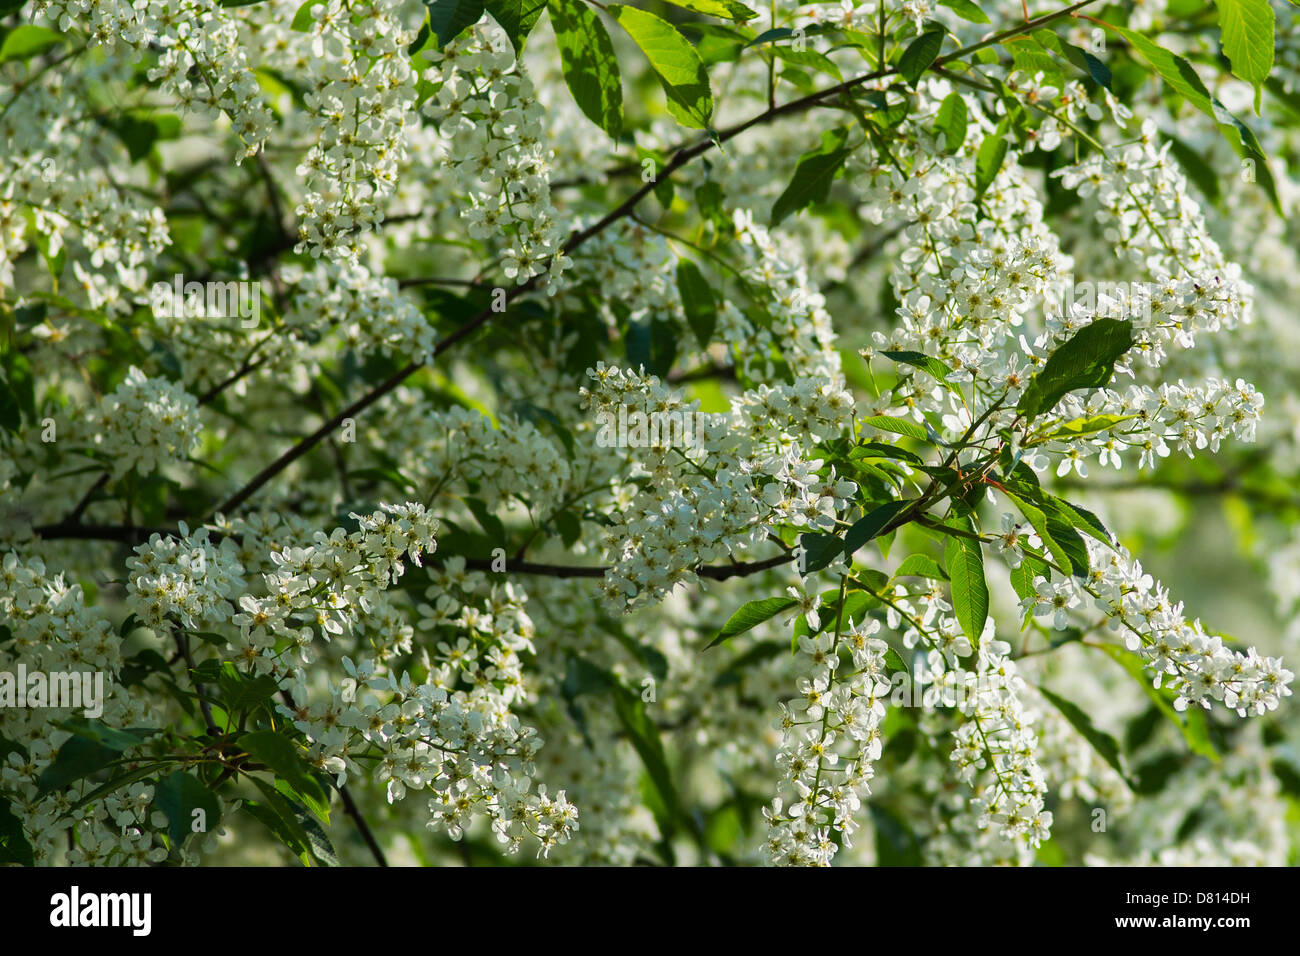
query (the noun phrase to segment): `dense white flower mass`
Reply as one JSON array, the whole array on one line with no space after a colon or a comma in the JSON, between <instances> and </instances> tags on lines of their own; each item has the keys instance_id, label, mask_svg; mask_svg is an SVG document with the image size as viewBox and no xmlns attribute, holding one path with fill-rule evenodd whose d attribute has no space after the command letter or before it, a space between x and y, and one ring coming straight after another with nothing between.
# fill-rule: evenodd
<instances>
[{"instance_id":1,"label":"dense white flower mass","mask_svg":"<svg viewBox=\"0 0 1300 956\"><path fill-rule=\"evenodd\" d=\"M1300 650L1300 323L1300 66L1294 9L1281 0L1253 5L1276 39L1220 33L1213 3L1105 5L856 0L795 6L452 3L448 0L39 0L0 8L0 864L46 865L351 864L816 865L1284 865L1300 859L1293 661Z\"/></svg>"}]
</instances>

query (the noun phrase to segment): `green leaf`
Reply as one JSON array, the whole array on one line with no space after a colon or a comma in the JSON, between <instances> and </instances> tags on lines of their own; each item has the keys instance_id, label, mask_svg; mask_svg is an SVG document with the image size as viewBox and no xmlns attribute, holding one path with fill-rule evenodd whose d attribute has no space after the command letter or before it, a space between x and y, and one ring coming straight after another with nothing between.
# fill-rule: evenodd
<instances>
[{"instance_id":1,"label":"green leaf","mask_svg":"<svg viewBox=\"0 0 1300 956\"><path fill-rule=\"evenodd\" d=\"M863 424L882 430L921 440L927 440L926 429L912 421L892 416L878 415L863 418Z\"/></svg>"},{"instance_id":2,"label":"green leaf","mask_svg":"<svg viewBox=\"0 0 1300 956\"><path fill-rule=\"evenodd\" d=\"M1051 496L1047 496L1063 518L1067 520L1072 527L1084 532L1102 543L1109 546L1114 544L1114 537L1096 515L1090 511L1082 507Z\"/></svg>"},{"instance_id":3,"label":"green leaf","mask_svg":"<svg viewBox=\"0 0 1300 956\"><path fill-rule=\"evenodd\" d=\"M265 797L265 804L247 800L242 804L243 808L262 823L293 853L306 865L310 865L314 857L313 846L314 840L309 836L305 826L306 821L314 822L302 807L286 797L265 780L253 775L251 779ZM323 838L323 834L318 829L318 838ZM326 855L333 856L331 847ZM324 840L324 846L329 847L328 840Z\"/></svg>"},{"instance_id":4,"label":"green leaf","mask_svg":"<svg viewBox=\"0 0 1300 956\"><path fill-rule=\"evenodd\" d=\"M61 34L42 26L23 24L6 33L0 47L0 63L26 59L39 54L62 42L64 38Z\"/></svg>"},{"instance_id":5,"label":"green leaf","mask_svg":"<svg viewBox=\"0 0 1300 956\"><path fill-rule=\"evenodd\" d=\"M588 118L614 139L621 134L623 126L623 106L621 77L615 52L607 30L593 10L580 0L549 0L550 16L560 54L561 66L565 81L577 105Z\"/></svg>"},{"instance_id":6,"label":"green leaf","mask_svg":"<svg viewBox=\"0 0 1300 956\"><path fill-rule=\"evenodd\" d=\"M920 369L941 382L946 382L948 375L952 374L952 368L940 360L916 351L883 351L879 353L898 363L906 364Z\"/></svg>"},{"instance_id":7,"label":"green leaf","mask_svg":"<svg viewBox=\"0 0 1300 956\"><path fill-rule=\"evenodd\" d=\"M283 780L299 794L321 804L328 804L328 797L320 783L311 773L302 751L292 740L277 732L268 730L248 733L239 738L238 744L258 761L264 764L279 778Z\"/></svg>"},{"instance_id":8,"label":"green leaf","mask_svg":"<svg viewBox=\"0 0 1300 956\"><path fill-rule=\"evenodd\" d=\"M582 658L570 657L564 682L562 686L562 693L566 698L571 700L583 695L603 692L617 686L617 680L610 672Z\"/></svg>"},{"instance_id":9,"label":"green leaf","mask_svg":"<svg viewBox=\"0 0 1300 956\"><path fill-rule=\"evenodd\" d=\"M1178 161L1186 175L1201 191L1212 204L1218 205L1222 197L1222 191L1218 173L1210 167L1202 154L1178 138L1164 135L1164 139L1170 143L1170 151Z\"/></svg>"},{"instance_id":10,"label":"green leaf","mask_svg":"<svg viewBox=\"0 0 1300 956\"><path fill-rule=\"evenodd\" d=\"M719 633L706 645L706 649L714 646L724 640L749 630L797 604L796 600L784 597L773 597L744 603L728 620Z\"/></svg>"},{"instance_id":11,"label":"green leaf","mask_svg":"<svg viewBox=\"0 0 1300 956\"><path fill-rule=\"evenodd\" d=\"M894 573L894 577L905 576L913 576L944 580L949 580L948 575L934 559L926 555L920 554L912 554L905 559Z\"/></svg>"},{"instance_id":12,"label":"green leaf","mask_svg":"<svg viewBox=\"0 0 1300 956\"><path fill-rule=\"evenodd\" d=\"M1009 577L1010 582L1017 595L1023 600L1035 596L1036 592L1035 581L1037 577L1050 577L1050 568L1045 562L1031 554L1025 553L1019 566L1010 570Z\"/></svg>"},{"instance_id":13,"label":"green leaf","mask_svg":"<svg viewBox=\"0 0 1300 956\"><path fill-rule=\"evenodd\" d=\"M12 813L10 801L0 802L0 864L17 864L29 867L35 866L33 850L23 829L21 821Z\"/></svg>"},{"instance_id":14,"label":"green leaf","mask_svg":"<svg viewBox=\"0 0 1300 956\"><path fill-rule=\"evenodd\" d=\"M158 780L154 789L154 806L166 815L169 822L168 832L172 845L179 847L192 832L195 823L202 822L204 828L201 832L212 832L218 825L220 818L220 805L212 791L193 774L182 771L177 771ZM202 819L195 819L194 810L202 810Z\"/></svg>"},{"instance_id":15,"label":"green leaf","mask_svg":"<svg viewBox=\"0 0 1300 956\"><path fill-rule=\"evenodd\" d=\"M1002 166L1009 148L1009 145L1005 137L1009 128L1009 117L1004 117L999 123L995 131L984 138L977 153L975 165L976 177L976 195L979 199L985 194L995 179Z\"/></svg>"},{"instance_id":16,"label":"green leaf","mask_svg":"<svg viewBox=\"0 0 1300 956\"><path fill-rule=\"evenodd\" d=\"M436 39L436 47L440 52L449 43L471 26L479 21L486 9L485 0L423 0L428 11L430 27Z\"/></svg>"},{"instance_id":17,"label":"green leaf","mask_svg":"<svg viewBox=\"0 0 1300 956\"><path fill-rule=\"evenodd\" d=\"M902 54L897 67L899 74L915 89L920 78L937 58L942 48L947 31L940 29L927 31L912 41Z\"/></svg>"},{"instance_id":18,"label":"green leaf","mask_svg":"<svg viewBox=\"0 0 1300 956\"><path fill-rule=\"evenodd\" d=\"M3 362L4 370L11 388L25 417L32 423L37 423L37 413L35 399L35 384L30 364L26 356L15 350L11 350L4 357Z\"/></svg>"},{"instance_id":19,"label":"green leaf","mask_svg":"<svg viewBox=\"0 0 1300 956\"><path fill-rule=\"evenodd\" d=\"M935 132L944 136L943 152L948 155L953 155L959 151L966 138L968 123L968 113L964 98L958 92L952 92L944 99L934 121Z\"/></svg>"},{"instance_id":20,"label":"green leaf","mask_svg":"<svg viewBox=\"0 0 1300 956\"><path fill-rule=\"evenodd\" d=\"M1132 786L1122 764L1118 743L1112 735L1096 727L1089 716L1075 704L1057 695L1044 687L1038 687L1040 693L1059 710L1066 719L1093 747L1106 763L1112 767L1120 777Z\"/></svg>"},{"instance_id":21,"label":"green leaf","mask_svg":"<svg viewBox=\"0 0 1300 956\"><path fill-rule=\"evenodd\" d=\"M872 801L868 806L874 827L877 865L888 867L901 866L918 867L924 864L920 840L901 815Z\"/></svg>"},{"instance_id":22,"label":"green leaf","mask_svg":"<svg viewBox=\"0 0 1300 956\"><path fill-rule=\"evenodd\" d=\"M547 0L485 0L484 5L486 9L506 33L517 56L522 53L527 37L536 24L543 11L547 9Z\"/></svg>"},{"instance_id":23,"label":"green leaf","mask_svg":"<svg viewBox=\"0 0 1300 956\"><path fill-rule=\"evenodd\" d=\"M853 556L859 548L881 533L889 522L913 503L910 499L889 502L876 508L852 525L844 535L844 556L851 561Z\"/></svg>"},{"instance_id":24,"label":"green leaf","mask_svg":"<svg viewBox=\"0 0 1300 956\"><path fill-rule=\"evenodd\" d=\"M1146 671L1143 661L1136 655L1122 648L1111 645L1101 645L1099 649L1112 658L1136 680L1161 713L1177 727L1191 750L1215 763L1221 758L1209 738L1204 712L1198 708L1191 708L1181 714L1172 706L1172 693L1155 687L1150 674Z\"/></svg>"},{"instance_id":25,"label":"green leaf","mask_svg":"<svg viewBox=\"0 0 1300 956\"><path fill-rule=\"evenodd\" d=\"M106 782L90 791L71 806L74 810L93 802L103 796L123 787L155 775L158 771L167 767L168 763L158 762L148 762L135 769L111 778Z\"/></svg>"},{"instance_id":26,"label":"green leaf","mask_svg":"<svg viewBox=\"0 0 1300 956\"><path fill-rule=\"evenodd\" d=\"M792 213L796 212L813 203L824 203L828 199L831 182L852 151L845 145L849 135L844 127L823 132L820 146L803 154L798 161L791 181L773 204L770 221L772 225L777 225Z\"/></svg>"},{"instance_id":27,"label":"green leaf","mask_svg":"<svg viewBox=\"0 0 1300 956\"><path fill-rule=\"evenodd\" d=\"M220 683L224 698L224 709L231 713L239 713L253 710L270 702L279 689L278 681L270 675L246 678L241 675L234 679L224 672Z\"/></svg>"},{"instance_id":28,"label":"green leaf","mask_svg":"<svg viewBox=\"0 0 1300 956\"><path fill-rule=\"evenodd\" d=\"M989 594L985 578L981 546L979 540L950 534L945 540L945 563L950 579L954 612L963 631L973 644L977 643L983 632L989 609ZM951 526L974 534L975 530L970 516L948 520Z\"/></svg>"},{"instance_id":29,"label":"green leaf","mask_svg":"<svg viewBox=\"0 0 1300 956\"><path fill-rule=\"evenodd\" d=\"M923 460L913 452L882 442L868 441L854 447L849 453L848 457L850 461L855 461L881 458L901 461L913 464L923 464Z\"/></svg>"},{"instance_id":30,"label":"green leaf","mask_svg":"<svg viewBox=\"0 0 1300 956\"><path fill-rule=\"evenodd\" d=\"M1088 75L1100 86L1108 90L1112 89L1112 73L1108 66L1091 53L1067 42L1061 40L1049 31L1039 31L1039 33L1046 33L1055 39L1055 45L1059 47L1062 54L1077 68Z\"/></svg>"},{"instance_id":31,"label":"green leaf","mask_svg":"<svg viewBox=\"0 0 1300 956\"><path fill-rule=\"evenodd\" d=\"M74 736L66 741L60 748L53 762L43 771L38 779L37 795L41 796L64 787L102 769L118 758L119 751L101 743L78 736Z\"/></svg>"},{"instance_id":32,"label":"green leaf","mask_svg":"<svg viewBox=\"0 0 1300 956\"><path fill-rule=\"evenodd\" d=\"M712 342L717 320L717 304L711 287L695 263L687 259L680 259L676 271L676 282L686 318L701 348L706 348Z\"/></svg>"},{"instance_id":33,"label":"green leaf","mask_svg":"<svg viewBox=\"0 0 1300 956\"><path fill-rule=\"evenodd\" d=\"M1040 508L1014 493L1008 492L1008 496L1016 505L1041 539L1057 564L1067 568L1071 566L1070 554L1052 534L1047 514Z\"/></svg>"},{"instance_id":34,"label":"green leaf","mask_svg":"<svg viewBox=\"0 0 1300 956\"><path fill-rule=\"evenodd\" d=\"M1113 374L1115 361L1134 345L1132 324L1129 320L1099 319L1081 329L1072 337L1056 349L1026 387L1017 405L1017 412L1030 419L1054 407L1063 396L1070 391L1103 387L1109 383Z\"/></svg>"},{"instance_id":35,"label":"green leaf","mask_svg":"<svg viewBox=\"0 0 1300 956\"><path fill-rule=\"evenodd\" d=\"M1255 112L1259 114L1262 85L1273 67L1275 14L1268 0L1216 0L1223 49L1231 64L1233 74L1255 88Z\"/></svg>"},{"instance_id":36,"label":"green leaf","mask_svg":"<svg viewBox=\"0 0 1300 956\"><path fill-rule=\"evenodd\" d=\"M988 16L971 0L939 0L939 4L950 9L958 16L970 22L987 24L991 22Z\"/></svg>"},{"instance_id":37,"label":"green leaf","mask_svg":"<svg viewBox=\"0 0 1300 956\"><path fill-rule=\"evenodd\" d=\"M22 418L20 404L18 397L6 380L0 376L0 428L12 433L16 433L22 428Z\"/></svg>"},{"instance_id":38,"label":"green leaf","mask_svg":"<svg viewBox=\"0 0 1300 956\"><path fill-rule=\"evenodd\" d=\"M155 115L126 113L105 121L105 125L112 129L126 147L131 161L136 162L147 157L151 152L156 142L164 140L173 140L180 136L182 125L179 118L169 114Z\"/></svg>"},{"instance_id":39,"label":"green leaf","mask_svg":"<svg viewBox=\"0 0 1300 956\"><path fill-rule=\"evenodd\" d=\"M304 833L309 852L318 862L327 867L338 867L340 863L331 842L319 822L309 814L305 808L295 801L288 800L288 807L295 817L295 821Z\"/></svg>"},{"instance_id":40,"label":"green leaf","mask_svg":"<svg viewBox=\"0 0 1300 956\"><path fill-rule=\"evenodd\" d=\"M673 25L655 15L637 8L615 4L607 7L607 12L623 27L646 56L665 90L669 112L683 125L691 128L708 129L714 106L708 75L703 63L694 48Z\"/></svg>"},{"instance_id":41,"label":"green leaf","mask_svg":"<svg viewBox=\"0 0 1300 956\"><path fill-rule=\"evenodd\" d=\"M825 569L838 556L843 553L843 541L837 535L823 532L810 532L800 535L800 545L804 550L803 570L809 573Z\"/></svg>"},{"instance_id":42,"label":"green leaf","mask_svg":"<svg viewBox=\"0 0 1300 956\"><path fill-rule=\"evenodd\" d=\"M297 10L290 23L290 30L297 32L310 32L315 19L312 13L312 7L321 5L321 0L305 0Z\"/></svg>"},{"instance_id":43,"label":"green leaf","mask_svg":"<svg viewBox=\"0 0 1300 956\"><path fill-rule=\"evenodd\" d=\"M1122 36L1149 62L1166 84L1219 124L1220 131L1238 155L1253 160L1258 183L1265 189L1278 213L1282 211L1274 180L1255 134L1212 96L1192 67L1186 60L1157 45L1141 33L1112 25L1114 30Z\"/></svg>"},{"instance_id":44,"label":"green leaf","mask_svg":"<svg viewBox=\"0 0 1300 956\"><path fill-rule=\"evenodd\" d=\"M756 17L756 12L736 0L667 0L675 5L706 15L741 23L745 22Z\"/></svg>"},{"instance_id":45,"label":"green leaf","mask_svg":"<svg viewBox=\"0 0 1300 956\"><path fill-rule=\"evenodd\" d=\"M1120 415L1106 414L1073 419L1063 423L1046 436L1053 439L1074 439L1108 430L1123 422L1138 417L1134 415Z\"/></svg>"},{"instance_id":46,"label":"green leaf","mask_svg":"<svg viewBox=\"0 0 1300 956\"><path fill-rule=\"evenodd\" d=\"M668 837L675 831L677 818L680 812L677 792L672 780L658 728L646 711L645 705L641 698L620 686L616 691L614 699L617 716L644 765L664 808L658 821L662 835Z\"/></svg>"}]
</instances>

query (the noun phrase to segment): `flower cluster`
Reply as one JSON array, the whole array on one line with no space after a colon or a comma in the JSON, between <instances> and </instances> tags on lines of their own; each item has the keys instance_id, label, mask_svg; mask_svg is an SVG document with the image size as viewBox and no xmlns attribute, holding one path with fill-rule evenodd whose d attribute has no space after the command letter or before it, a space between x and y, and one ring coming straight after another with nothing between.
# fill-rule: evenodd
<instances>
[{"instance_id":1,"label":"flower cluster","mask_svg":"<svg viewBox=\"0 0 1300 956\"><path fill-rule=\"evenodd\" d=\"M359 350L374 348L403 358L431 362L437 339L436 331L414 303L400 293L396 280L375 275L363 265L346 263L321 264L302 274L290 273L285 280L292 282L294 293L291 307L284 317L285 326L307 339L321 334L328 329L335 329L335 337L345 346Z\"/></svg>"},{"instance_id":2,"label":"flower cluster","mask_svg":"<svg viewBox=\"0 0 1300 956\"><path fill-rule=\"evenodd\" d=\"M236 545L228 538L215 545L208 540L209 531L204 527L192 533L182 521L179 538L164 538L155 532L146 543L137 546L126 564L131 573L128 584L128 604L142 624L156 630L164 628L173 616L188 629L211 630L214 625L228 621L232 615L231 599L244 590L243 568L236 558Z\"/></svg>"},{"instance_id":3,"label":"flower cluster","mask_svg":"<svg viewBox=\"0 0 1300 956\"><path fill-rule=\"evenodd\" d=\"M1023 837L1033 847L1048 837L1054 814L1045 809L1046 777L1037 757L1038 735L1030 714L1022 702L1024 683L1010 657L1010 645L1004 641L987 639L980 642L975 670L961 672L956 680L975 687L974 692L962 693L959 708L967 719L954 734L956 745L951 756L961 780L976 786L971 805L981 829L994 823L1007 838ZM991 778L975 784L982 771L987 771Z\"/></svg>"},{"instance_id":4,"label":"flower cluster","mask_svg":"<svg viewBox=\"0 0 1300 956\"><path fill-rule=\"evenodd\" d=\"M149 79L162 82L175 97L179 106L211 118L225 113L244 148L243 157L252 156L260 149L273 127L273 116L261 94L261 87L248 65L235 21L211 0L39 0L34 8L66 33L77 26L110 50L120 41L138 50L161 49L157 63L149 68Z\"/></svg>"},{"instance_id":5,"label":"flower cluster","mask_svg":"<svg viewBox=\"0 0 1300 956\"><path fill-rule=\"evenodd\" d=\"M134 468L140 475L147 475L164 463L185 460L198 442L201 428L195 399L178 385L159 378L150 378L133 365L126 378L115 391L102 399L91 420L95 429L92 438L96 451L107 459L114 474L120 476Z\"/></svg>"},{"instance_id":6,"label":"flower cluster","mask_svg":"<svg viewBox=\"0 0 1300 956\"><path fill-rule=\"evenodd\" d=\"M448 195L470 200L461 213L471 239L487 240L506 235L510 238L500 260L504 275L522 285L538 275L548 292L557 289L556 281L572 262L562 249L566 233L550 197L548 152L541 120L544 112L529 80L515 60L507 39L499 32L483 30L449 44L438 54L426 55L434 64L425 79L440 86L423 107L449 145L446 159L453 173Z\"/></svg>"},{"instance_id":7,"label":"flower cluster","mask_svg":"<svg viewBox=\"0 0 1300 956\"><path fill-rule=\"evenodd\" d=\"M1281 699L1290 696L1293 675L1278 658L1262 656L1252 647L1243 652L1232 649L1221 636L1208 633L1199 620L1187 621L1182 606L1121 547L1110 548L1091 539L1087 540L1091 571L1086 578L1065 578L1037 583L1037 593L1025 599L1022 606L1036 615L1052 615L1054 627L1059 630L1069 625L1070 611L1085 607L1089 599L1102 613L1109 628L1122 634L1127 648L1139 654L1155 676L1155 687L1166 686L1176 693L1174 707L1182 710L1193 704L1209 710L1215 701L1242 716L1263 714L1276 709Z\"/></svg>"},{"instance_id":8,"label":"flower cluster","mask_svg":"<svg viewBox=\"0 0 1300 956\"><path fill-rule=\"evenodd\" d=\"M840 633L839 621L831 633L801 636L798 648L799 696L781 707L782 743L776 758L784 789L793 791L788 804L779 795L764 813L769 825L765 847L770 862L780 865L829 865L838 848L830 833L838 833L842 845L848 848L859 823L855 818L874 772L873 764L880 756L883 742L880 729L890 688L885 665L886 642L872 636L880 630L880 621L867 620Z\"/></svg>"},{"instance_id":9,"label":"flower cluster","mask_svg":"<svg viewBox=\"0 0 1300 956\"><path fill-rule=\"evenodd\" d=\"M313 6L310 33L311 60L320 64L311 89L302 96L316 123L317 139L300 162L296 172L303 179L307 192L296 211L300 219L298 249L327 259L357 261L363 237L383 220L383 203L396 187L398 169L405 156L405 132L416 97L416 74L405 51L412 37L398 18L400 4L387 0L323 0Z\"/></svg>"}]
</instances>

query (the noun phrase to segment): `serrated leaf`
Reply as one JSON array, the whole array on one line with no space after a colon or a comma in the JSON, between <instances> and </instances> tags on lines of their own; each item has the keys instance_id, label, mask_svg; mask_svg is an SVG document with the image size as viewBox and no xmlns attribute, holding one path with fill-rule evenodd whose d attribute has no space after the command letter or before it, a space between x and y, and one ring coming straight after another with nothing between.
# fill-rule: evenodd
<instances>
[{"instance_id":1,"label":"serrated leaf","mask_svg":"<svg viewBox=\"0 0 1300 956\"><path fill-rule=\"evenodd\" d=\"M1134 345L1132 322L1127 320L1099 319L1081 329L1053 352L1025 388L1017 405L1017 412L1030 419L1053 408L1064 395L1071 391L1103 387L1110 382L1116 361Z\"/></svg>"},{"instance_id":2,"label":"serrated leaf","mask_svg":"<svg viewBox=\"0 0 1300 956\"><path fill-rule=\"evenodd\" d=\"M758 13L736 0L667 0L673 4L709 16L730 20L739 23L743 23L756 17Z\"/></svg>"},{"instance_id":3,"label":"serrated leaf","mask_svg":"<svg viewBox=\"0 0 1300 956\"><path fill-rule=\"evenodd\" d=\"M1262 85L1271 71L1274 60L1274 36L1275 14L1268 0L1215 0L1218 16L1223 49L1231 64L1233 74L1255 88L1255 111L1259 113Z\"/></svg>"},{"instance_id":4,"label":"serrated leaf","mask_svg":"<svg viewBox=\"0 0 1300 956\"><path fill-rule=\"evenodd\" d=\"M517 56L522 53L527 38L539 19L543 11L547 9L547 0L485 0L484 5L487 11L505 31Z\"/></svg>"},{"instance_id":5,"label":"serrated leaf","mask_svg":"<svg viewBox=\"0 0 1300 956\"><path fill-rule=\"evenodd\" d=\"M943 152L948 155L953 155L959 151L966 138L968 125L968 113L965 101L960 93L952 92L944 99L935 117L934 126L935 132L944 136Z\"/></svg>"},{"instance_id":6,"label":"serrated leaf","mask_svg":"<svg viewBox=\"0 0 1300 956\"><path fill-rule=\"evenodd\" d=\"M1004 116L993 133L986 136L978 150L975 163L976 181L976 198L982 197L991 186L1002 166L1009 148L1009 145L1005 137L1009 127L1009 119Z\"/></svg>"},{"instance_id":7,"label":"serrated leaf","mask_svg":"<svg viewBox=\"0 0 1300 956\"><path fill-rule=\"evenodd\" d=\"M823 133L820 146L803 154L798 161L790 182L772 206L770 221L773 226L777 225L790 215L814 203L823 203L828 199L831 182L852 151L844 145L848 139L848 129L840 128Z\"/></svg>"},{"instance_id":8,"label":"serrated leaf","mask_svg":"<svg viewBox=\"0 0 1300 956\"><path fill-rule=\"evenodd\" d=\"M986 13L971 0L939 0L939 4L950 9L960 17L970 22L987 24L991 22Z\"/></svg>"},{"instance_id":9,"label":"serrated leaf","mask_svg":"<svg viewBox=\"0 0 1300 956\"><path fill-rule=\"evenodd\" d=\"M1112 89L1113 76L1108 66L1093 54L1074 45L1056 38L1056 43L1061 53L1077 68L1088 75L1100 86L1108 90ZM1050 36L1056 37L1055 33Z\"/></svg>"},{"instance_id":10,"label":"serrated leaf","mask_svg":"<svg viewBox=\"0 0 1300 956\"><path fill-rule=\"evenodd\" d=\"M614 139L621 134L623 126L623 106L621 76L616 55L609 34L597 15L581 0L549 0L550 17L560 55L562 72L575 102L588 118Z\"/></svg>"},{"instance_id":11,"label":"serrated leaf","mask_svg":"<svg viewBox=\"0 0 1300 956\"><path fill-rule=\"evenodd\" d=\"M706 649L714 646L724 640L749 630L797 604L795 599L784 597L774 597L760 600L747 602L734 612L716 636L706 645Z\"/></svg>"},{"instance_id":12,"label":"serrated leaf","mask_svg":"<svg viewBox=\"0 0 1300 956\"><path fill-rule=\"evenodd\" d=\"M942 49L946 31L942 29L926 31L910 43L901 56L897 67L899 74L915 89L920 78L938 57Z\"/></svg>"},{"instance_id":13,"label":"serrated leaf","mask_svg":"<svg viewBox=\"0 0 1300 956\"><path fill-rule=\"evenodd\" d=\"M1176 725L1191 750L1215 763L1219 762L1220 757L1209 738L1203 710L1191 708L1181 714L1174 708L1168 691L1156 688L1141 659L1136 655L1122 648L1111 645L1100 645L1099 649L1112 658L1136 680L1161 713Z\"/></svg>"},{"instance_id":14,"label":"serrated leaf","mask_svg":"<svg viewBox=\"0 0 1300 956\"><path fill-rule=\"evenodd\" d=\"M608 6L607 11L632 38L648 59L666 93L669 112L681 123L689 128L708 129L714 106L708 75L703 63L695 49L672 24L651 13L632 7L616 4Z\"/></svg>"},{"instance_id":15,"label":"serrated leaf","mask_svg":"<svg viewBox=\"0 0 1300 956\"><path fill-rule=\"evenodd\" d=\"M846 532L844 538L844 556L851 561L856 551L873 538L880 534L891 520L912 505L912 500L900 500L888 502L874 509L852 525Z\"/></svg>"},{"instance_id":16,"label":"serrated leaf","mask_svg":"<svg viewBox=\"0 0 1300 956\"><path fill-rule=\"evenodd\" d=\"M882 430L921 440L927 440L927 433L924 427L909 420L887 415L868 416L862 420L863 424Z\"/></svg>"},{"instance_id":17,"label":"serrated leaf","mask_svg":"<svg viewBox=\"0 0 1300 956\"><path fill-rule=\"evenodd\" d=\"M877 458L891 459L919 465L924 463L920 457L912 452L887 443L870 441L855 446L850 451L848 457L850 461L856 461Z\"/></svg>"},{"instance_id":18,"label":"serrated leaf","mask_svg":"<svg viewBox=\"0 0 1300 956\"><path fill-rule=\"evenodd\" d=\"M1039 692L1060 711L1065 718L1093 747L1099 755L1127 783L1132 784L1122 765L1118 743L1112 735L1096 727L1089 716L1075 704L1057 695L1044 687L1039 687Z\"/></svg>"},{"instance_id":19,"label":"serrated leaf","mask_svg":"<svg viewBox=\"0 0 1300 956\"><path fill-rule=\"evenodd\" d=\"M905 351L882 351L881 354L898 363L909 365L917 368L925 372L941 382L946 382L948 375L952 374L952 368L940 360L920 352L903 350Z\"/></svg>"},{"instance_id":20,"label":"serrated leaf","mask_svg":"<svg viewBox=\"0 0 1300 956\"><path fill-rule=\"evenodd\" d=\"M1275 183L1260 145L1252 130L1228 111L1212 96L1188 61L1161 47L1139 32L1111 25L1112 29L1126 39L1151 65L1166 84L1219 124L1220 131L1239 156L1254 161L1257 181L1267 192L1276 210L1280 213L1282 209Z\"/></svg>"},{"instance_id":21,"label":"serrated leaf","mask_svg":"<svg viewBox=\"0 0 1300 956\"><path fill-rule=\"evenodd\" d=\"M676 283L686 318L701 348L706 348L711 343L716 326L718 309L711 286L695 263L687 259L680 259L676 271Z\"/></svg>"},{"instance_id":22,"label":"serrated leaf","mask_svg":"<svg viewBox=\"0 0 1300 956\"><path fill-rule=\"evenodd\" d=\"M154 788L154 806L168 818L168 834L173 846L180 846L193 831L194 810L202 810L204 828L201 832L212 832L218 826L220 819L220 804L210 789L190 772L176 771L158 780Z\"/></svg>"},{"instance_id":23,"label":"serrated leaf","mask_svg":"<svg viewBox=\"0 0 1300 956\"><path fill-rule=\"evenodd\" d=\"M16 864L28 867L35 866L33 849L28 841L20 819L12 813L9 800L4 800L0 805L0 864Z\"/></svg>"},{"instance_id":24,"label":"serrated leaf","mask_svg":"<svg viewBox=\"0 0 1300 956\"><path fill-rule=\"evenodd\" d=\"M905 559L894 573L894 577L905 576L923 577L931 579L948 580L949 576L933 558L922 554L912 554Z\"/></svg>"},{"instance_id":25,"label":"serrated leaf","mask_svg":"<svg viewBox=\"0 0 1300 956\"><path fill-rule=\"evenodd\" d=\"M1137 415L1120 415L1106 414L1077 418L1061 424L1046 437L1066 440L1078 438L1108 430L1125 421L1133 419Z\"/></svg>"},{"instance_id":26,"label":"serrated leaf","mask_svg":"<svg viewBox=\"0 0 1300 956\"><path fill-rule=\"evenodd\" d=\"M989 594L985 578L981 544L975 539L951 534L945 540L945 565L948 572L954 612L963 631L973 644L977 643L983 632L989 609ZM968 517L949 519L949 524L960 530L975 533L972 520Z\"/></svg>"},{"instance_id":27,"label":"serrated leaf","mask_svg":"<svg viewBox=\"0 0 1300 956\"><path fill-rule=\"evenodd\" d=\"M423 0L428 12L430 27L436 41L436 48L440 51L449 43L480 20L486 9L484 0Z\"/></svg>"},{"instance_id":28,"label":"serrated leaf","mask_svg":"<svg viewBox=\"0 0 1300 956\"><path fill-rule=\"evenodd\" d=\"M277 732L268 730L247 733L239 738L238 744L257 760L267 766L278 778L282 779L299 794L306 796L319 803L328 803L328 797L318 780L311 773L303 752L292 740Z\"/></svg>"},{"instance_id":29,"label":"serrated leaf","mask_svg":"<svg viewBox=\"0 0 1300 956\"><path fill-rule=\"evenodd\" d=\"M1017 594L1022 600L1034 597L1036 593L1035 581L1037 577L1050 577L1050 567L1040 559L1029 553L1024 553L1020 565L1010 571L1009 576L1010 583Z\"/></svg>"},{"instance_id":30,"label":"serrated leaf","mask_svg":"<svg viewBox=\"0 0 1300 956\"><path fill-rule=\"evenodd\" d=\"M836 535L824 532L808 532L800 536L800 545L804 550L804 557L801 570L810 574L824 569L843 553L843 540Z\"/></svg>"}]
</instances>

